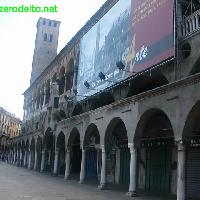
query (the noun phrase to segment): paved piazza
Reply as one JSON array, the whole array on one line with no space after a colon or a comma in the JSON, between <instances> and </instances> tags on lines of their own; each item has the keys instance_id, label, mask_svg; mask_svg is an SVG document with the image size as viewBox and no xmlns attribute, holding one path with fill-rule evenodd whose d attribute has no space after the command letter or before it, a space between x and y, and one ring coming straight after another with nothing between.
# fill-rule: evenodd
<instances>
[{"instance_id":1,"label":"paved piazza","mask_svg":"<svg viewBox=\"0 0 200 200\"><path fill-rule=\"evenodd\" d=\"M101 191L97 189L96 185L79 184L77 181L71 180L66 181L60 177L53 177L47 174L43 174L24 168L14 166L6 163L0 162L0 200L109 200L113 199L118 200L126 200L130 199L145 200L159 200L159 198L144 198L142 197L132 198L125 196L125 192L119 191L115 191L107 190Z\"/></svg>"}]
</instances>

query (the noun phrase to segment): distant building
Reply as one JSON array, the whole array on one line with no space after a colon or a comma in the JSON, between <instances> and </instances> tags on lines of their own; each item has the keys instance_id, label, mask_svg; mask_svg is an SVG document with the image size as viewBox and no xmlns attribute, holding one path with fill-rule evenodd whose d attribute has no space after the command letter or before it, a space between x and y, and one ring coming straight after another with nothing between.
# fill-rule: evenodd
<instances>
[{"instance_id":1,"label":"distant building","mask_svg":"<svg viewBox=\"0 0 200 200\"><path fill-rule=\"evenodd\" d=\"M15 117L15 115L8 112L4 109L1 106L0 109L0 155L2 159L6 154L8 149L8 148L10 144L10 139L12 139L19 136L21 133L21 128L22 122L19 118Z\"/></svg>"}]
</instances>

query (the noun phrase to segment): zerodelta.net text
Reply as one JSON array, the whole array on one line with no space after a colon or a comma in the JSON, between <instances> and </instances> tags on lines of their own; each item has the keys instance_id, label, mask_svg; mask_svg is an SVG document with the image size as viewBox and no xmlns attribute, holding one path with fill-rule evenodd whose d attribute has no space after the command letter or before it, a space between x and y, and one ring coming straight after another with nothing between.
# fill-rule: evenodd
<instances>
[{"instance_id":1,"label":"zerodelta.net text","mask_svg":"<svg viewBox=\"0 0 200 200\"><path fill-rule=\"evenodd\" d=\"M26 6L28 5L21 5L19 6L0 6L0 13L54 13L58 12L58 8L57 5L46 6L30 5Z\"/></svg>"}]
</instances>

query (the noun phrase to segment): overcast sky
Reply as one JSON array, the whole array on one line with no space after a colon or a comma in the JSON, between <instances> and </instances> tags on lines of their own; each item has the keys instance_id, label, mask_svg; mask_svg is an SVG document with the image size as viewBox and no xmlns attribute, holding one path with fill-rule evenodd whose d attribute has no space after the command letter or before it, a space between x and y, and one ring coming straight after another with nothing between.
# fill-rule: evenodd
<instances>
[{"instance_id":1,"label":"overcast sky","mask_svg":"<svg viewBox=\"0 0 200 200\"><path fill-rule=\"evenodd\" d=\"M6 5L10 6L17 5L32 5L30 4L45 6L57 5L58 9L58 13L52 13L48 14L40 13L0 13L0 107L4 108L22 119L23 113L23 96L22 94L29 86L31 71L36 31L36 24L39 17L43 17L56 20L61 21L60 32L59 37L58 52L62 49L73 36L86 22L100 7L106 0L55 0L51 1L41 0L5 0L0 2L0 6Z\"/></svg>"}]
</instances>

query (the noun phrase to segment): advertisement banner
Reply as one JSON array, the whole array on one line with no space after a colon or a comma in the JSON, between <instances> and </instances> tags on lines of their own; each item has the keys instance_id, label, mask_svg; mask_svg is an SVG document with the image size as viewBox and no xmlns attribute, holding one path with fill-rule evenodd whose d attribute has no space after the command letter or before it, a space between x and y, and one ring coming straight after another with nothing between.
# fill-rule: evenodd
<instances>
[{"instance_id":1,"label":"advertisement banner","mask_svg":"<svg viewBox=\"0 0 200 200\"><path fill-rule=\"evenodd\" d=\"M133 61L130 65L130 70L136 72L140 72L169 58L174 56L174 42L173 19L173 0L132 0L131 8L131 22L132 40L131 44ZM126 64L131 61L129 58L126 62Z\"/></svg>"},{"instance_id":2,"label":"advertisement banner","mask_svg":"<svg viewBox=\"0 0 200 200\"><path fill-rule=\"evenodd\" d=\"M82 38L80 44L80 51L77 90L81 100L85 96L89 96L105 89L125 79L164 61L174 56L174 44L173 37L174 33L173 28L173 0L120 0L88 31ZM116 63L118 62L124 63L125 69L124 71L118 69ZM98 76L101 71L105 76L105 80L101 80ZM85 82L87 82L87 88L86 86Z\"/></svg>"}]
</instances>

